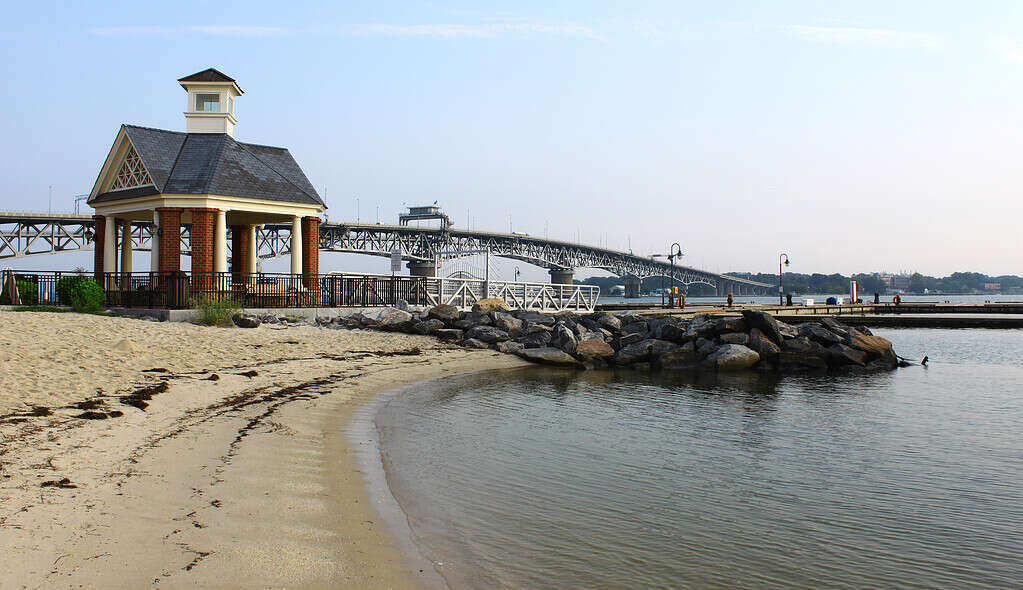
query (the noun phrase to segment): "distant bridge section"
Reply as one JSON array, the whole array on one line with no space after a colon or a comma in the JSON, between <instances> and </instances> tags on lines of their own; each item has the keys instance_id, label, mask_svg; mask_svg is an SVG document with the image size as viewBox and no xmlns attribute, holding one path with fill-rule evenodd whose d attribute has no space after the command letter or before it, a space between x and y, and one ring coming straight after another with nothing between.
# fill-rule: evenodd
<instances>
[{"instance_id":1,"label":"distant bridge section","mask_svg":"<svg viewBox=\"0 0 1023 590\"><path fill-rule=\"evenodd\" d=\"M571 284L576 269L587 268L602 269L625 279L627 294L638 294L640 280L647 277L673 278L684 289L693 284L710 285L719 294L753 295L771 293L772 285L680 265L672 266L666 262L625 252L518 234L506 234L446 228L426 228L394 225L337 223L322 223L320 227L320 251L390 256L396 249L408 264L411 274L434 277L438 267L444 260L486 252L499 257L520 260L549 270L553 283ZM0 260L92 249L94 233L93 218L85 215L8 212L0 212ZM267 259L289 254L291 247L291 225L265 225L257 231L258 256ZM133 250L150 250L152 224L135 222L132 231ZM190 253L190 229L187 225L181 229L182 253Z\"/></svg>"}]
</instances>

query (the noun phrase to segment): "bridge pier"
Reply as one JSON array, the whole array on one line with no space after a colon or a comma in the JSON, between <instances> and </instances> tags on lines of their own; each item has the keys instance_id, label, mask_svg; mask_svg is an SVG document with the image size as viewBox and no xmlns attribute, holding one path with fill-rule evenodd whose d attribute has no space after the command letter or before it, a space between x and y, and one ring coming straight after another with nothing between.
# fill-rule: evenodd
<instances>
[{"instance_id":1,"label":"bridge pier","mask_svg":"<svg viewBox=\"0 0 1023 590\"><path fill-rule=\"evenodd\" d=\"M410 261L408 264L408 268L411 276L432 277L437 277L437 265L435 262L419 261Z\"/></svg>"},{"instance_id":2,"label":"bridge pier","mask_svg":"<svg viewBox=\"0 0 1023 590\"><path fill-rule=\"evenodd\" d=\"M634 277L623 277L624 291L624 298L639 298L641 293L641 279Z\"/></svg>"},{"instance_id":3,"label":"bridge pier","mask_svg":"<svg viewBox=\"0 0 1023 590\"><path fill-rule=\"evenodd\" d=\"M550 269L549 272L551 279L551 284L561 284L570 285L574 284L574 269Z\"/></svg>"}]
</instances>

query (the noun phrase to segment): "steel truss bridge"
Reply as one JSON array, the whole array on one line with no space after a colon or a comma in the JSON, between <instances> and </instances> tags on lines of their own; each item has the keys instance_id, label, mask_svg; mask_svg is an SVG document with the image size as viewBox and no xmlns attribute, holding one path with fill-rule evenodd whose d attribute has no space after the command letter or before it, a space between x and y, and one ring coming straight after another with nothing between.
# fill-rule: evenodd
<instances>
[{"instance_id":1,"label":"steel truss bridge","mask_svg":"<svg viewBox=\"0 0 1023 590\"><path fill-rule=\"evenodd\" d=\"M489 251L490 255L522 261L547 269L555 276L567 277L569 283L574 269L591 268L603 269L638 285L638 280L649 277L664 277L670 281L674 271L674 280L684 291L692 284L703 284L714 288L718 294L768 295L775 286L738 277L714 273L682 265L671 266L668 262L624 252L518 234L506 234L454 229L422 228L394 225L339 223L321 223L319 236L320 250L326 252L355 253L390 257L392 251L397 250L413 269L436 270L441 261L459 257L458 252L465 252L467 256ZM93 217L85 215L7 212L0 212L0 260L93 249L94 231ZM291 246L291 224L269 224L257 229L257 245L260 258L269 259L289 254ZM135 222L132 228L133 250L150 251L153 227L149 222ZM182 254L190 254L190 226L184 224L180 237Z\"/></svg>"}]
</instances>

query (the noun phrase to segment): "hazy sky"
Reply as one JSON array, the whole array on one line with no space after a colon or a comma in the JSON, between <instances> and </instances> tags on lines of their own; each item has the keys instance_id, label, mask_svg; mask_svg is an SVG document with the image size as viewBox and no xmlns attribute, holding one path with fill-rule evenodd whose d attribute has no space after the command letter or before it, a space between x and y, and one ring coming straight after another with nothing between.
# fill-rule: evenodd
<instances>
[{"instance_id":1,"label":"hazy sky","mask_svg":"<svg viewBox=\"0 0 1023 590\"><path fill-rule=\"evenodd\" d=\"M494 230L513 230L592 243L648 254L680 241L688 264L717 271L776 271L779 252L786 251L798 272L918 271L941 276L957 270L1023 274L1023 166L1023 2L870 2L549 2L260 3L221 2L19 3L7 5L0 33L4 95L0 209L46 210L48 187L53 185L54 209L71 210L73 195L88 192L121 122L183 131L185 95L175 79L212 66L236 78L247 94L237 101L238 140L289 147L328 204L330 220L354 219L356 196L362 221L394 222L403 204L440 203L458 225Z\"/></svg>"}]
</instances>

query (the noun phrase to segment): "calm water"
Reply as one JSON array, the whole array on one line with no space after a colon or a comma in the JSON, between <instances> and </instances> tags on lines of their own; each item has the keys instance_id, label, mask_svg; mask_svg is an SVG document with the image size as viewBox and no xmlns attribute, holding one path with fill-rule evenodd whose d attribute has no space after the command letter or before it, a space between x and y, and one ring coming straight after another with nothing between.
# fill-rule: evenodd
<instances>
[{"instance_id":1,"label":"calm water","mask_svg":"<svg viewBox=\"0 0 1023 590\"><path fill-rule=\"evenodd\" d=\"M992 293L973 295L950 295L928 294L921 295L905 294L900 296L903 302L928 302L973 303L996 302L1023 302L1023 295L1017 294L1008 294ZM620 296L600 295L599 303L634 303L659 304L663 301L661 295L627 299ZM849 300L849 293L832 293L830 294L802 294L794 296L793 301L795 305L802 305L805 298L813 299L817 305L824 305L828 296L844 297L847 304ZM752 303L768 305L777 304L780 300L775 293L773 296L753 296L745 295L733 297L736 303ZM725 303L726 297L706 296L708 297L687 296L686 301L689 305L711 304L715 305ZM865 303L873 303L873 293L860 292L859 296ZM881 296L881 303L888 303L892 301L892 295ZM663 300L668 300L666 295Z\"/></svg>"},{"instance_id":2,"label":"calm water","mask_svg":"<svg viewBox=\"0 0 1023 590\"><path fill-rule=\"evenodd\" d=\"M383 406L376 418L390 487L408 516L416 544L455 588L1023 588L1023 331L944 330L886 330L899 353L909 358L932 357L930 368L913 367L882 375L828 377L743 375L695 378L674 374L577 373L532 369L473 375L410 391Z\"/></svg>"}]
</instances>

